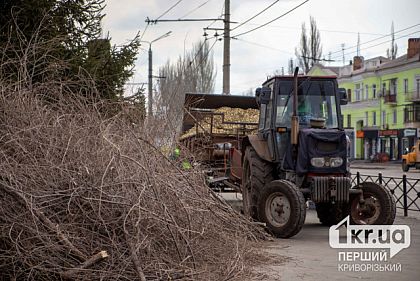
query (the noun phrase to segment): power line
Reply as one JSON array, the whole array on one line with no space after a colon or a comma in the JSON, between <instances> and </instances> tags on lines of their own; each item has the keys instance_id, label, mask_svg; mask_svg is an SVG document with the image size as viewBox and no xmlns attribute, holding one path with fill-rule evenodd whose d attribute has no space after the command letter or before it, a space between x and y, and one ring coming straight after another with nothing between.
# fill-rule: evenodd
<instances>
[{"instance_id":1,"label":"power line","mask_svg":"<svg viewBox=\"0 0 420 281\"><path fill-rule=\"evenodd\" d=\"M181 17L179 18L181 19L191 14L199 9L211 1L213 0L208 0L204 2L198 6L187 13Z\"/></svg>"},{"instance_id":2,"label":"power line","mask_svg":"<svg viewBox=\"0 0 420 281\"><path fill-rule=\"evenodd\" d=\"M236 28L231 29L231 31L232 31L242 26L250 21L263 13L280 1L281 0L277 0L275 1L264 9L255 15L244 22L235 27Z\"/></svg>"},{"instance_id":3,"label":"power line","mask_svg":"<svg viewBox=\"0 0 420 281\"><path fill-rule=\"evenodd\" d=\"M384 36L384 34L377 33L361 32L352 31L342 30L338 30L322 29L318 29L319 31L326 32L336 33L351 34L356 34L360 33L361 35L380 36ZM302 28L286 26L274 25L269 25L269 27L277 28L290 29L295 30L299 30ZM248 25L258 26L260 24L256 24L250 23Z\"/></svg>"},{"instance_id":4,"label":"power line","mask_svg":"<svg viewBox=\"0 0 420 281\"><path fill-rule=\"evenodd\" d=\"M362 47L359 51L368 49L381 45L388 43L392 41L392 40L393 39L389 40L373 45L363 48ZM420 32L420 31L416 31L405 35L403 35L394 39L395 40L403 38ZM358 51L354 51L344 54L347 55L352 54L357 52ZM333 59L337 59L342 55L331 58Z\"/></svg>"},{"instance_id":5,"label":"power line","mask_svg":"<svg viewBox=\"0 0 420 281\"><path fill-rule=\"evenodd\" d=\"M393 34L387 34L371 40L361 43L359 44L362 45L367 44L384 38L389 36ZM397 31L396 30L395 34L398 33L405 31L412 28L420 25L420 23ZM358 46L357 44L352 46L351 46L344 49L345 50L352 49ZM341 48L340 50L332 52L330 53L333 54L339 53L343 51Z\"/></svg>"},{"instance_id":6,"label":"power line","mask_svg":"<svg viewBox=\"0 0 420 281\"><path fill-rule=\"evenodd\" d=\"M223 17L224 13L224 9L225 7L224 2L223 0L222 10L221 8L220 16L217 18L221 19L219 18ZM217 20L214 20L213 22L209 24L206 28L208 28L212 26Z\"/></svg>"},{"instance_id":7,"label":"power line","mask_svg":"<svg viewBox=\"0 0 420 281\"><path fill-rule=\"evenodd\" d=\"M278 17L274 18L274 19L267 22L252 29L236 35L232 37L238 37L249 33L259 29L266 26L271 23L285 16L295 10L309 1L310 0L305 0L305 1L291 9L285 13L281 15Z\"/></svg>"},{"instance_id":8,"label":"power line","mask_svg":"<svg viewBox=\"0 0 420 281\"><path fill-rule=\"evenodd\" d=\"M184 0L179 0L167 10L156 19L157 20L158 20L165 15L174 8L181 2Z\"/></svg>"},{"instance_id":9,"label":"power line","mask_svg":"<svg viewBox=\"0 0 420 281\"><path fill-rule=\"evenodd\" d=\"M254 42L234 37L233 39L249 44L257 46L264 48L269 49L291 55L295 55L293 53L282 50L269 46Z\"/></svg>"},{"instance_id":10,"label":"power line","mask_svg":"<svg viewBox=\"0 0 420 281\"><path fill-rule=\"evenodd\" d=\"M149 24L148 22L141 36L140 35L140 40L141 42L149 26Z\"/></svg>"}]
</instances>

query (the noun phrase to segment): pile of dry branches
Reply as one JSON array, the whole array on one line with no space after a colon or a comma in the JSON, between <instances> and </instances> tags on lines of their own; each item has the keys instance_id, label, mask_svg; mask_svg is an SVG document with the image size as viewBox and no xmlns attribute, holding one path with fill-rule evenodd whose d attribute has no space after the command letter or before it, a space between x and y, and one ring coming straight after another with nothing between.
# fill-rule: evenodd
<instances>
[{"instance_id":1,"label":"pile of dry branches","mask_svg":"<svg viewBox=\"0 0 420 281\"><path fill-rule=\"evenodd\" d=\"M111 117L104 118L105 104L86 104L79 98L61 98L49 104L45 98L30 93L2 91L0 98L0 280L58 280L62 279L89 280L242 280L249 276L248 264L253 257L253 242L259 233L243 218L215 196L204 184L201 172L197 169L185 172L167 158L150 140L157 138L144 128L133 124L132 112L126 109Z\"/></svg>"}]
</instances>

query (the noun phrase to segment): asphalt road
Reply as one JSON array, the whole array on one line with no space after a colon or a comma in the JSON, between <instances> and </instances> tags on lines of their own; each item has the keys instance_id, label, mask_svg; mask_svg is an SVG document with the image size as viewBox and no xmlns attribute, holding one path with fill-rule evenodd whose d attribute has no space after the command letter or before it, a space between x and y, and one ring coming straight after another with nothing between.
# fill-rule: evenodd
<instances>
[{"instance_id":1,"label":"asphalt road","mask_svg":"<svg viewBox=\"0 0 420 281\"><path fill-rule=\"evenodd\" d=\"M351 172L355 174L358 170L361 174L372 175L378 175L378 173L382 173L384 176L391 177L397 177L401 178L406 173L407 178L420 179L420 170L416 170L415 168L410 168L408 172L403 172L400 164L388 163L383 164L377 163L365 163L357 162L351 164Z\"/></svg>"},{"instance_id":2,"label":"asphalt road","mask_svg":"<svg viewBox=\"0 0 420 281\"><path fill-rule=\"evenodd\" d=\"M256 280L278 281L276 280L302 280L306 281L335 280L350 280L413 281L420 280L420 212L409 211L409 217L404 217L402 209L397 209L397 215L394 225L408 225L411 230L411 244L409 248L404 249L387 262L391 264L401 264L401 272L360 272L339 271L338 249L330 248L328 234L329 228L320 225L315 210L307 210L307 215L304 227L300 233L290 239L276 239L272 242L263 242L262 250L274 261L269 264L254 269L263 275ZM400 165L392 164L354 163L352 167L352 174L358 171L363 175L377 176L381 172L389 187L395 188L395 193L398 197L401 191L398 185L399 180L389 178L401 178L403 174ZM236 208L240 208L242 204L241 194L231 193L220 195ZM410 179L414 179L413 183L420 179L420 170L411 169L406 175ZM415 192L420 191L420 183L409 194L414 197L419 196ZM420 205L420 199L418 199L418 205Z\"/></svg>"},{"instance_id":3,"label":"asphalt road","mask_svg":"<svg viewBox=\"0 0 420 281\"><path fill-rule=\"evenodd\" d=\"M274 261L267 265L254 269L263 275L255 280L265 280L269 281L280 280L302 280L306 281L335 280L372 280L413 281L420 280L420 212L409 211L409 217L403 217L403 209L397 209L397 216L394 224L408 225L411 229L411 244L409 248L404 249L390 260L391 264L401 264L402 271L398 272L359 272L339 271L338 249L334 249L329 246L328 234L329 228L320 225L315 210L307 210L307 215L304 227L300 233L290 239L276 239L272 242L264 242L262 249ZM389 188L395 188L395 193L397 197L401 194L401 190L397 185L400 180L391 178L401 178L403 174L400 165L391 164L355 163L352 167L352 174L358 171L363 175L377 176L381 172ZM226 193L221 195L236 208L240 208L242 204L240 194L232 193ZM414 179L413 183L420 178L420 170L411 170L406 174L408 179ZM420 183L409 194L414 198L418 195L414 192L420 191ZM418 205L420 205L420 199L418 199Z\"/></svg>"},{"instance_id":4,"label":"asphalt road","mask_svg":"<svg viewBox=\"0 0 420 281\"><path fill-rule=\"evenodd\" d=\"M295 236L289 239L277 239L272 242L265 242L263 249L268 255L275 258L277 256L279 263L274 262L261 268L256 269L258 272L265 273L263 280L271 281L278 280L283 280L287 281L292 280L316 281L325 280L352 280L411 281L420 280L420 219L397 217L395 224L402 224L410 226L411 230L411 244L409 248L404 249L387 262L391 264L401 263L401 272L343 272L338 270L338 254L339 250L330 248L328 238L328 232L329 228L320 225L317 218L315 210L308 210L306 221L304 226L301 232Z\"/></svg>"}]
</instances>

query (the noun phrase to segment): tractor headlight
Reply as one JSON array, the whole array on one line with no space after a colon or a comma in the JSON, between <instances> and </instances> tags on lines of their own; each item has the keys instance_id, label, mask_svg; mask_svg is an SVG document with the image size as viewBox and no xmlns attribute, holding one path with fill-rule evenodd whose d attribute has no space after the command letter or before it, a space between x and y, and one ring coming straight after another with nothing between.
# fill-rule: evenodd
<instances>
[{"instance_id":1,"label":"tractor headlight","mask_svg":"<svg viewBox=\"0 0 420 281\"><path fill-rule=\"evenodd\" d=\"M343 163L343 159L340 157L333 157L335 158L331 158L330 161L330 166L333 167L340 167Z\"/></svg>"},{"instance_id":2,"label":"tractor headlight","mask_svg":"<svg viewBox=\"0 0 420 281\"><path fill-rule=\"evenodd\" d=\"M312 166L320 168L324 166L325 164L325 159L323 158L312 158L311 160L311 164Z\"/></svg>"},{"instance_id":3,"label":"tractor headlight","mask_svg":"<svg viewBox=\"0 0 420 281\"><path fill-rule=\"evenodd\" d=\"M343 163L343 159L340 157L326 158L320 157L316 157L318 158L312 158L311 161L311 165L318 168L326 167L330 167L333 168L340 167Z\"/></svg>"}]
</instances>

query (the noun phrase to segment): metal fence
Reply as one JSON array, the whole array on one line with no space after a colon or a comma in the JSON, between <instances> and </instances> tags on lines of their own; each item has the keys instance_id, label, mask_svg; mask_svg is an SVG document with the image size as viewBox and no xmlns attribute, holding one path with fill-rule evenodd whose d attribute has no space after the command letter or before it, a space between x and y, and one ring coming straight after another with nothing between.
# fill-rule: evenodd
<instances>
[{"instance_id":1,"label":"metal fence","mask_svg":"<svg viewBox=\"0 0 420 281\"><path fill-rule=\"evenodd\" d=\"M396 207L404 210L404 216L408 216L408 211L413 211L420 212L420 179L416 179L408 178L405 174L401 177L389 177L385 176L380 173L376 176L370 175L363 175L358 172L356 174L352 174L352 186L357 185L364 182L374 182L382 185L389 190L394 197L396 202Z\"/></svg>"}]
</instances>

